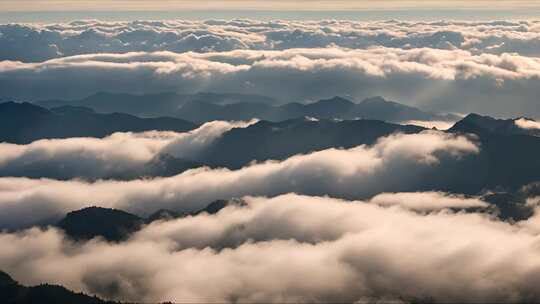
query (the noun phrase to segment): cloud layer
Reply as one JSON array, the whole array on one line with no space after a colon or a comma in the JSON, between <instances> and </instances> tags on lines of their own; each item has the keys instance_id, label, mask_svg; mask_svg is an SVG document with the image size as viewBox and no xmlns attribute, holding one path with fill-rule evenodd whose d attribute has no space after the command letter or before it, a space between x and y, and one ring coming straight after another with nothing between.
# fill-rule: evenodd
<instances>
[{"instance_id":1,"label":"cloud layer","mask_svg":"<svg viewBox=\"0 0 540 304\"><path fill-rule=\"evenodd\" d=\"M105 243L98 240L75 244L65 240L61 232L51 229L43 231L34 229L15 234L1 233L0 268L12 273L14 278L26 284L46 282L60 283L70 288L113 299L145 301L210 302L328 302L432 300L443 302L511 302L536 301L540 296L536 287L540 264L536 233L519 223L513 224L498 221L485 214L442 212L417 213L398 207L382 207L375 204L289 194L273 198L246 198L247 207L231 206L212 216L204 214L165 222L157 222L143 229L126 242L118 244ZM430 196L434 202L446 198ZM404 205L412 198L402 197Z\"/></svg>"},{"instance_id":2,"label":"cloud layer","mask_svg":"<svg viewBox=\"0 0 540 304\"><path fill-rule=\"evenodd\" d=\"M147 93L169 91L192 93L204 91L245 93L265 95L286 101L306 101L339 95L358 100L368 97L380 95L431 111L458 112L462 113L477 112L495 115L540 117L540 112L536 100L536 89L540 79L540 58L508 54L497 55L485 54L476 55L464 50L373 48L365 50L354 50L335 48L315 48L311 49L291 49L280 51L258 51L248 50L225 52L193 53L174 53L170 52L81 55L50 60L39 63L24 63L12 61L0 61L0 90L4 96L32 100L52 98L73 98L84 97L99 91L119 91L135 93Z\"/></svg>"},{"instance_id":3,"label":"cloud layer","mask_svg":"<svg viewBox=\"0 0 540 304\"><path fill-rule=\"evenodd\" d=\"M215 121L207 123L192 131L181 133L162 131L155 131L139 133L115 133L104 138L76 138L39 140L26 145L20 145L5 143L0 143L0 176L51 177L60 179L81 178L89 179L110 178L125 178L149 175L151 162L160 155L166 154L182 160L197 161L210 145L223 134L233 128L246 127L257 121L253 120L249 122L235 122Z\"/></svg>"},{"instance_id":4,"label":"cloud layer","mask_svg":"<svg viewBox=\"0 0 540 304\"><path fill-rule=\"evenodd\" d=\"M209 52L239 50L283 50L293 48L318 48L335 46L354 49L366 49L372 47L386 47L406 49L421 48L450 49L462 49L476 54L485 53L499 54L506 53L516 53L526 56L540 56L540 24L537 20L523 21L462 22L454 21L418 22L384 21L366 22L328 20L320 21L296 21L216 20L196 21L180 20L158 21L109 22L93 20L54 24L8 24L0 25L0 60L40 61L67 56L96 53L152 52L159 51L186 52L186 51Z\"/></svg>"},{"instance_id":5,"label":"cloud layer","mask_svg":"<svg viewBox=\"0 0 540 304\"><path fill-rule=\"evenodd\" d=\"M218 199L225 199L250 195L275 195L292 192L314 195L327 195L346 198L364 198L383 192L412 191L437 179L437 171L456 163L460 158L480 152L478 146L468 138L439 132L426 131L418 134L409 135L397 134L382 138L372 147L361 146L350 149L330 149L303 155L294 156L282 161L269 161L252 165L236 170L202 168L190 170L173 177L124 181L97 181L91 183L77 180L61 181L48 179L0 178L0 228L17 228L54 221L69 211L93 205L123 209L141 215L147 215L159 209L165 208L182 212L195 211Z\"/></svg>"}]
</instances>

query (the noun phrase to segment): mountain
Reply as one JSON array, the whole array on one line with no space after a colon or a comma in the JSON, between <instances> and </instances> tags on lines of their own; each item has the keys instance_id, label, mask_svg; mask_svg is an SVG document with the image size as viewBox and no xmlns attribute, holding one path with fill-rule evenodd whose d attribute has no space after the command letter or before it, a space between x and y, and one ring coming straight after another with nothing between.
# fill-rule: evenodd
<instances>
[{"instance_id":1,"label":"mountain","mask_svg":"<svg viewBox=\"0 0 540 304\"><path fill-rule=\"evenodd\" d=\"M0 302L4 304L56 304L60 303L81 304L113 304L118 302L104 301L96 297L91 297L81 293L75 293L61 286L55 285L44 284L36 286L30 287L23 286L11 278L7 273L0 271Z\"/></svg>"},{"instance_id":2,"label":"mountain","mask_svg":"<svg viewBox=\"0 0 540 304\"><path fill-rule=\"evenodd\" d=\"M244 200L236 198L230 198L232 199L224 200L217 200L209 204L209 205L202 209L198 211L191 213L191 215L197 215L205 213L211 215L216 214L224 208L233 205L241 207L247 206L247 205Z\"/></svg>"},{"instance_id":3,"label":"mountain","mask_svg":"<svg viewBox=\"0 0 540 304\"><path fill-rule=\"evenodd\" d=\"M456 121L459 117L451 115L441 115L425 112L413 107L386 100L380 96L366 99L358 104L339 96L310 103L290 103L279 105L277 101L267 97L255 95L201 93L190 95L181 95L173 93L166 93L143 95L136 95L121 93L109 93L101 92L80 100L55 100L39 101L35 103L48 108L68 105L88 107L102 113L119 112L146 117L171 116L199 123L215 120L248 120L254 118L271 121L280 121L307 116L324 119L351 119L360 118L389 121L398 123L413 120L442 121Z\"/></svg>"},{"instance_id":4,"label":"mountain","mask_svg":"<svg viewBox=\"0 0 540 304\"><path fill-rule=\"evenodd\" d=\"M98 236L102 237L108 241L112 241L116 242L124 240L132 233L140 229L144 221L137 216L120 210L97 207L89 207L79 210L70 212L56 225L61 229L65 231L66 235L76 240L88 240Z\"/></svg>"},{"instance_id":5,"label":"mountain","mask_svg":"<svg viewBox=\"0 0 540 304\"><path fill-rule=\"evenodd\" d=\"M462 132L467 133L484 134L515 135L527 135L540 136L540 123L528 118L502 119L498 119L473 113L468 115L457 123L449 130L455 132Z\"/></svg>"},{"instance_id":6,"label":"mountain","mask_svg":"<svg viewBox=\"0 0 540 304\"><path fill-rule=\"evenodd\" d=\"M502 189L515 191L524 185L534 182L540 181L540 137L534 135L528 130L524 130L516 126L517 119L502 120L476 114L469 114L446 132L462 134L474 134L473 140L477 142L481 150L478 155L464 159L452 168L453 182L446 181L446 189L463 193L472 193L487 189Z\"/></svg>"},{"instance_id":7,"label":"mountain","mask_svg":"<svg viewBox=\"0 0 540 304\"><path fill-rule=\"evenodd\" d=\"M0 142L8 142L20 144L25 144L39 139L52 138L85 137L103 137L112 133L126 131L139 132L153 130L166 130L182 132L194 129L196 125L190 122L174 118L163 117L157 118L141 118L123 113L102 114L96 113L91 109L83 107L65 106L49 109L28 103L5 102L0 104Z\"/></svg>"},{"instance_id":8,"label":"mountain","mask_svg":"<svg viewBox=\"0 0 540 304\"><path fill-rule=\"evenodd\" d=\"M246 128L231 129L213 143L205 154L201 155L201 162L211 166L223 166L229 168L238 168L248 164L252 161L262 161L270 159L281 160L296 154L302 154L335 147L349 148L364 144L374 144L378 138L397 132L410 134L420 132L425 129L417 126L393 124L375 120L353 120L339 121L326 119L316 120L309 118L301 118L279 122L261 121Z\"/></svg>"},{"instance_id":9,"label":"mountain","mask_svg":"<svg viewBox=\"0 0 540 304\"><path fill-rule=\"evenodd\" d=\"M175 219L186 215L171 210L165 209L159 209L159 210L153 213L145 219L146 224L147 223L151 223L155 221L164 220L166 221L169 220Z\"/></svg>"},{"instance_id":10,"label":"mountain","mask_svg":"<svg viewBox=\"0 0 540 304\"><path fill-rule=\"evenodd\" d=\"M248 120L254 118L271 121L280 121L307 116L320 119L355 119L360 118L400 123L413 120L432 121L456 121L458 117L451 115L441 115L424 112L416 108L385 100L381 97L369 98L357 104L344 98L338 96L307 104L291 103L279 106L250 103L238 103L223 105L219 105L206 102L189 102L179 108L174 115L179 118L192 120L199 123L214 120Z\"/></svg>"},{"instance_id":11,"label":"mountain","mask_svg":"<svg viewBox=\"0 0 540 304\"><path fill-rule=\"evenodd\" d=\"M186 103L195 102L201 102L220 105L238 103L271 104L277 104L278 102L271 98L259 95L239 94L226 93L220 94L212 93L180 94L169 92L154 94L137 95L125 93L118 93L100 92L83 99L77 100L47 100L34 102L43 107L49 108L67 105L90 107L98 112L105 113L120 112L145 117L168 116L172 113L176 113L178 109Z\"/></svg>"}]
</instances>

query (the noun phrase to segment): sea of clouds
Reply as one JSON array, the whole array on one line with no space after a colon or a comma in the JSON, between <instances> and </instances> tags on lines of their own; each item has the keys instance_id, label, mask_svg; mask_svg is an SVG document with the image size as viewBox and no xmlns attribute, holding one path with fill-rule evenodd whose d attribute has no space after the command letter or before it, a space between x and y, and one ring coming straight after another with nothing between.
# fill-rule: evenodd
<instances>
[{"instance_id":1,"label":"sea of clouds","mask_svg":"<svg viewBox=\"0 0 540 304\"><path fill-rule=\"evenodd\" d=\"M460 22L412 22L286 21L265 22L245 20L208 21L145 21L123 22L81 21L58 24L0 24L0 87L3 98L31 101L52 98L82 98L99 91L118 91L144 94L167 91L186 93L207 92L228 92L266 95L285 102L316 100L337 95L357 100L378 95L432 111L465 113L474 112L509 117L525 116L540 118L536 95L540 72L540 25L536 21Z\"/></svg>"},{"instance_id":2,"label":"sea of clouds","mask_svg":"<svg viewBox=\"0 0 540 304\"><path fill-rule=\"evenodd\" d=\"M71 289L114 300L154 302L344 302L433 300L443 302L532 302L540 300L539 195L528 194L525 205L535 213L526 220L512 222L500 220L482 197L435 191L418 191L418 185L434 180L467 157L479 154L483 150L476 137L430 130L415 134L391 134L372 144L345 149L339 147L250 164L238 169L199 167L174 176L117 180L107 177L144 171L145 165L164 154L196 162L214 141L233 128L245 128L257 122L213 121L185 133L168 132L116 133L103 138L45 139L22 145L0 143L0 268L24 284L57 283ZM540 52L540 21L440 22L265 21L241 20L104 22L93 20L54 24L0 24L0 98L32 101L53 98L82 98L102 90L140 94L173 91L181 93L220 92L259 94L285 101L310 101L338 95L357 100L378 95L431 111L539 118ZM164 207L182 213L198 211L217 199L243 198L245 205L230 205L215 215L202 214L148 224L122 243L108 243L100 238L76 243L52 226L68 212L90 206L117 208L145 217ZM514 122L527 130L540 129L538 122L522 118ZM46 172L63 178L31 178L47 176Z\"/></svg>"},{"instance_id":3,"label":"sea of clouds","mask_svg":"<svg viewBox=\"0 0 540 304\"><path fill-rule=\"evenodd\" d=\"M179 302L327 302L400 301L425 300L447 302L512 302L533 301L540 297L536 283L539 278L540 257L538 250L539 219L536 214L526 221L511 224L497 220L484 213L469 213L440 210L439 206L475 206L481 209L485 204L478 200L453 197L440 193L428 193L429 205L436 203L440 205L434 210L422 213L409 209L406 203L424 194L393 194L375 201L405 202L389 207L372 202L344 201L330 198L288 194L275 197L245 197L247 206L229 206L215 215L203 214L164 222L160 221L147 226L122 243L108 243L98 239L82 243L75 243L65 238L62 232L54 228L40 230L35 228L15 233L1 233L0 267L12 273L16 279L28 284L36 284L44 281L62 284L70 288L112 299L153 302L171 300Z\"/></svg>"}]
</instances>

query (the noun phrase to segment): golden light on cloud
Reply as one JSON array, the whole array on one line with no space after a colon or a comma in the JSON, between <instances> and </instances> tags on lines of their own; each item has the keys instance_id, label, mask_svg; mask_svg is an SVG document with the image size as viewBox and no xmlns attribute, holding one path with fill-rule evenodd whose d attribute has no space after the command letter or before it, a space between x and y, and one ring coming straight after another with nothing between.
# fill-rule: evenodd
<instances>
[{"instance_id":1,"label":"golden light on cloud","mask_svg":"<svg viewBox=\"0 0 540 304\"><path fill-rule=\"evenodd\" d=\"M201 0L107 0L1 0L0 5L0 11L42 11L83 10L117 11L138 10L271 10L295 10L306 11L329 10L357 10L412 9L453 9L457 8L472 9L504 9L534 7L540 7L539 1L521 0L452 0L334 0L298 0L294 1L288 0L211 0L207 1Z\"/></svg>"}]
</instances>

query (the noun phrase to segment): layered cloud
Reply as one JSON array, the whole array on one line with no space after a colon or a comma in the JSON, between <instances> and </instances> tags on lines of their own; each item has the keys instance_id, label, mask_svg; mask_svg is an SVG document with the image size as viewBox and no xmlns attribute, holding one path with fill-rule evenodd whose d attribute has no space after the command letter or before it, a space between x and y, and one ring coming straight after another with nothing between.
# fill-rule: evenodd
<instances>
[{"instance_id":1,"label":"layered cloud","mask_svg":"<svg viewBox=\"0 0 540 304\"><path fill-rule=\"evenodd\" d=\"M247 195L274 195L291 192L313 195L327 195L346 198L362 198L389 191L413 191L429 185L441 176L437 171L456 163L463 157L479 152L479 147L468 138L439 132L427 131L422 133L410 135L397 134L382 138L372 147L362 146L350 149L330 149L303 155L294 156L282 161L269 161L252 165L236 170L202 168L189 170L173 177L124 181L106 181L86 182L77 180L61 181L48 179L0 178L0 228L16 228L53 221L69 211L92 205L120 208L143 216L163 208L184 212L195 211L218 199L240 197Z\"/></svg>"},{"instance_id":2,"label":"layered cloud","mask_svg":"<svg viewBox=\"0 0 540 304\"><path fill-rule=\"evenodd\" d=\"M280 51L255 51L251 50L224 52L194 53L175 53L171 52L81 55L50 60L39 63L26 63L11 61L0 61L0 90L3 96L31 100L54 98L73 98L84 97L99 91L119 91L135 93L145 93L169 91L192 93L204 91L219 92L231 92L266 95L285 101L297 101L316 100L337 95L359 100L368 97L380 95L431 111L467 113L472 112L508 116L540 116L536 101L536 89L540 80L540 59L509 54L495 55L473 53L461 50L374 48L363 50L355 50L336 48L314 48L310 49L291 49Z\"/></svg>"},{"instance_id":3,"label":"layered cloud","mask_svg":"<svg viewBox=\"0 0 540 304\"><path fill-rule=\"evenodd\" d=\"M65 239L60 231L54 229L42 230L34 229L14 234L1 233L0 268L12 273L14 278L26 284L49 282L63 284L69 288L113 299L154 302L164 301L185 302L328 302L405 301L424 300L444 302L510 302L537 301L540 296L536 285L540 263L536 234L519 223L513 224L498 221L485 214L442 212L418 213L398 207L383 207L376 204L288 194L270 199L257 197L246 198L247 207L231 205L215 215L201 215L164 222L156 222L144 228L127 241L119 244L106 243L98 240L75 244ZM409 205L407 200L415 197L401 197L403 205Z\"/></svg>"},{"instance_id":4,"label":"layered cloud","mask_svg":"<svg viewBox=\"0 0 540 304\"><path fill-rule=\"evenodd\" d=\"M0 176L52 177L62 179L77 178L95 179L102 178L128 178L149 174L151 162L161 155L169 155L182 160L197 161L210 145L223 134L233 128L247 127L256 120L248 122L235 122L215 121L207 123L192 131L181 133L162 131L155 131L139 133L115 133L104 138L83 138L49 139L39 140L26 145L20 145L5 143L0 143Z\"/></svg>"},{"instance_id":5,"label":"layered cloud","mask_svg":"<svg viewBox=\"0 0 540 304\"><path fill-rule=\"evenodd\" d=\"M364 22L328 20L320 21L295 21L217 20L195 21L179 20L157 21L109 22L93 20L41 25L35 24L8 24L0 25L0 60L40 61L67 56L96 53L121 53L139 51L150 52L161 51L184 52L188 51L203 52L228 51L241 49L258 50L281 50L293 48L316 48L334 46L356 49L363 49L380 46L407 49L419 48L460 49L476 53L516 53L527 56L540 56L540 27L538 21L508 21L474 22L441 21L435 22L411 22L389 21Z\"/></svg>"}]
</instances>

